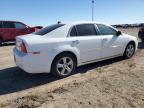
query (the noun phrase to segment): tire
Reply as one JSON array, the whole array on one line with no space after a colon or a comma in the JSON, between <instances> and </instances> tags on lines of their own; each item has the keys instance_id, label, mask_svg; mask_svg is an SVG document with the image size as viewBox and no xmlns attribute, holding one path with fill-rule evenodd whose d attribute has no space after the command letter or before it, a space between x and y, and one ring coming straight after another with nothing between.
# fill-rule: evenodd
<instances>
[{"instance_id":1,"label":"tire","mask_svg":"<svg viewBox=\"0 0 144 108\"><path fill-rule=\"evenodd\" d=\"M132 57L133 57L133 56L135 52L135 44L132 42L130 42L127 46L124 53L124 58L128 59Z\"/></svg>"},{"instance_id":2,"label":"tire","mask_svg":"<svg viewBox=\"0 0 144 108\"><path fill-rule=\"evenodd\" d=\"M138 34L138 37L142 40L140 41L144 42L144 33L141 32L141 30Z\"/></svg>"},{"instance_id":3,"label":"tire","mask_svg":"<svg viewBox=\"0 0 144 108\"><path fill-rule=\"evenodd\" d=\"M0 46L2 46L3 42L3 41L0 37Z\"/></svg>"},{"instance_id":4,"label":"tire","mask_svg":"<svg viewBox=\"0 0 144 108\"><path fill-rule=\"evenodd\" d=\"M141 41L144 42L144 38L142 38Z\"/></svg>"},{"instance_id":5,"label":"tire","mask_svg":"<svg viewBox=\"0 0 144 108\"><path fill-rule=\"evenodd\" d=\"M66 53L62 54L61 54L56 57L53 62L52 65L51 71L53 75L59 78L64 78L69 76L75 71L76 65L76 59L75 58L72 54Z\"/></svg>"},{"instance_id":6,"label":"tire","mask_svg":"<svg viewBox=\"0 0 144 108\"><path fill-rule=\"evenodd\" d=\"M138 36L141 40L141 35L142 37L140 30L138 33Z\"/></svg>"}]
</instances>

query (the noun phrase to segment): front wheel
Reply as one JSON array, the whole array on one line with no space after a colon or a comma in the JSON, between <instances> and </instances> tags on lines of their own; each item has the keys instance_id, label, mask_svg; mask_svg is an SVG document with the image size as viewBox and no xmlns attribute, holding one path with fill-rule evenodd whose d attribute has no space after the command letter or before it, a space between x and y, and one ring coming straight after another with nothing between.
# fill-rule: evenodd
<instances>
[{"instance_id":1,"label":"front wheel","mask_svg":"<svg viewBox=\"0 0 144 108\"><path fill-rule=\"evenodd\" d=\"M68 76L72 74L74 71L76 67L76 61L73 55L69 54L62 54L57 57L56 58L53 63L52 65L52 69L51 70L52 74L53 74L57 77L63 78Z\"/></svg>"},{"instance_id":2,"label":"front wheel","mask_svg":"<svg viewBox=\"0 0 144 108\"><path fill-rule=\"evenodd\" d=\"M131 58L134 54L135 52L135 47L134 43L129 43L126 48L125 50L124 57L127 59Z\"/></svg>"}]
</instances>

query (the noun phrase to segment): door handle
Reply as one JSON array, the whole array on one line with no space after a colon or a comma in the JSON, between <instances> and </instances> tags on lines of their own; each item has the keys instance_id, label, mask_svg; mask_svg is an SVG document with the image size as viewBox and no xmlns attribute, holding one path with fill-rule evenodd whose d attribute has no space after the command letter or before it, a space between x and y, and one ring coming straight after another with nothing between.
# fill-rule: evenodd
<instances>
[{"instance_id":1,"label":"door handle","mask_svg":"<svg viewBox=\"0 0 144 108\"><path fill-rule=\"evenodd\" d=\"M81 42L78 40L74 40L76 41L72 41L72 44L79 44Z\"/></svg>"},{"instance_id":2,"label":"door handle","mask_svg":"<svg viewBox=\"0 0 144 108\"><path fill-rule=\"evenodd\" d=\"M105 38L104 37L103 41L107 41L109 39Z\"/></svg>"}]
</instances>

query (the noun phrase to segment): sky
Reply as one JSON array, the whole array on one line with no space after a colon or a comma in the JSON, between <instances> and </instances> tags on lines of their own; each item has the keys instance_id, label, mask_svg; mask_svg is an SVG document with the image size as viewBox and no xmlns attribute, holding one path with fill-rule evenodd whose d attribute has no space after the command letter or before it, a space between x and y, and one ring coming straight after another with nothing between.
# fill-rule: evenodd
<instances>
[{"instance_id":1,"label":"sky","mask_svg":"<svg viewBox=\"0 0 144 108\"><path fill-rule=\"evenodd\" d=\"M91 10L92 4L91 0L0 0L0 20L12 20L21 21L29 25L38 25L45 26L57 23L57 21L62 21L60 22L65 23L73 21L83 21L88 20L88 21L92 19L92 12ZM103 22L111 24L123 24L128 23L126 24L135 23L144 23L144 0L95 0L94 11L94 17L95 21Z\"/></svg>"}]
</instances>

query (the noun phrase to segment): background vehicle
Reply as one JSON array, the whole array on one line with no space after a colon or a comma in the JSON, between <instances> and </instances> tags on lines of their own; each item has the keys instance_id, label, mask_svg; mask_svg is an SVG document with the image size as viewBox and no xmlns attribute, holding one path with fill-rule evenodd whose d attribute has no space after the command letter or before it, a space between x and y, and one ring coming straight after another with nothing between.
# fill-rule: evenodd
<instances>
[{"instance_id":1,"label":"background vehicle","mask_svg":"<svg viewBox=\"0 0 144 108\"><path fill-rule=\"evenodd\" d=\"M138 36L141 40L143 43L144 41L144 27L141 27L139 31Z\"/></svg>"},{"instance_id":2,"label":"background vehicle","mask_svg":"<svg viewBox=\"0 0 144 108\"><path fill-rule=\"evenodd\" d=\"M131 58L135 52L137 48L138 44L137 38L126 34L122 34L121 32L109 25L101 23L93 22L77 22L79 23L61 24L56 24L45 28L33 34L30 34L25 36L17 37L16 40L16 48L14 48L14 56L16 64L16 65L27 72L32 73L40 73L44 72L47 73L51 72L55 75L59 77L66 77L73 73L76 67L82 65L99 61L116 57L120 56L124 56L126 58Z\"/></svg>"},{"instance_id":3,"label":"background vehicle","mask_svg":"<svg viewBox=\"0 0 144 108\"><path fill-rule=\"evenodd\" d=\"M36 31L37 30L43 28L40 26L34 27L30 27L21 22L13 21L0 21L0 44L1 46L3 42L10 41L14 41L16 36L28 34Z\"/></svg>"}]
</instances>

